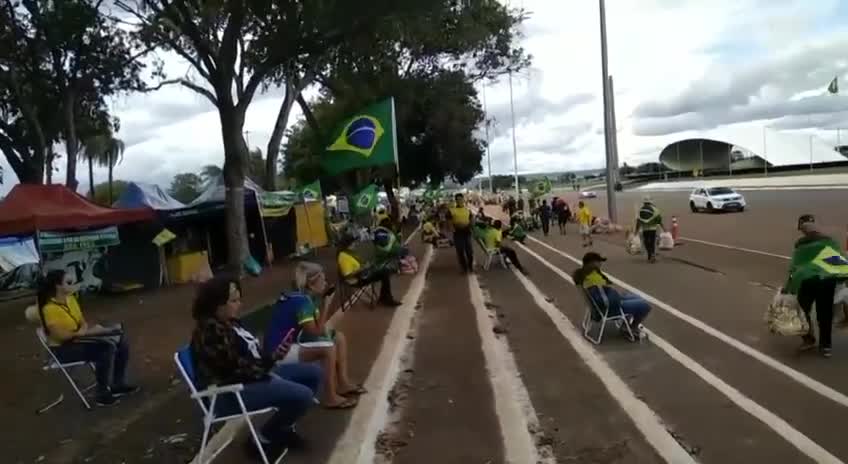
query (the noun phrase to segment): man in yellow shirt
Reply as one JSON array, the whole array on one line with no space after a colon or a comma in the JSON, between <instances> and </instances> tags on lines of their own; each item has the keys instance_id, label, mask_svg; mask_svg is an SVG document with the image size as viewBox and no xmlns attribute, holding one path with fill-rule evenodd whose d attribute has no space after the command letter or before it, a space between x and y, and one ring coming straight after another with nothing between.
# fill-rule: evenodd
<instances>
[{"instance_id":1,"label":"man in yellow shirt","mask_svg":"<svg viewBox=\"0 0 848 464\"><path fill-rule=\"evenodd\" d=\"M453 239L460 267L463 273L469 273L473 272L474 266L473 259L474 257L472 245L472 227L473 223L472 212L465 204L464 196L461 194L455 194L455 205L449 209L448 214L453 231Z\"/></svg>"},{"instance_id":2,"label":"man in yellow shirt","mask_svg":"<svg viewBox=\"0 0 848 464\"><path fill-rule=\"evenodd\" d=\"M355 287L362 287L376 282L380 282L380 286L379 303L386 306L400 306L401 303L394 298L391 287L391 280L392 270L387 267L380 267L367 265L363 265L352 250L355 240L352 236L346 235L341 240L337 257L337 264L340 273L347 283Z\"/></svg>"},{"instance_id":3,"label":"man in yellow shirt","mask_svg":"<svg viewBox=\"0 0 848 464\"><path fill-rule=\"evenodd\" d=\"M514 249L503 244L503 234L502 236L503 225L500 220L496 220L490 227L487 223L482 232L482 239L487 249L498 249L510 263L514 265L522 274L529 275L520 262Z\"/></svg>"},{"instance_id":4,"label":"man in yellow shirt","mask_svg":"<svg viewBox=\"0 0 848 464\"><path fill-rule=\"evenodd\" d=\"M586 247L594 245L591 235L591 229L592 213L588 206L581 200L578 204L579 207L577 217L579 225L582 242L582 246Z\"/></svg>"}]
</instances>

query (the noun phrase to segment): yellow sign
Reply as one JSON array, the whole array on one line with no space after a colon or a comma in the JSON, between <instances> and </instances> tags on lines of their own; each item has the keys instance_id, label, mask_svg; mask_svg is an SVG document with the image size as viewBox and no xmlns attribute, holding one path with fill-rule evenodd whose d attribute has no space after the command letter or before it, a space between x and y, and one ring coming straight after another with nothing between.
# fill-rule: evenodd
<instances>
[{"instance_id":1,"label":"yellow sign","mask_svg":"<svg viewBox=\"0 0 848 464\"><path fill-rule=\"evenodd\" d=\"M154 245L158 247L162 247L162 246L176 238L176 235L168 229L163 229L158 235L154 237L152 241Z\"/></svg>"}]
</instances>

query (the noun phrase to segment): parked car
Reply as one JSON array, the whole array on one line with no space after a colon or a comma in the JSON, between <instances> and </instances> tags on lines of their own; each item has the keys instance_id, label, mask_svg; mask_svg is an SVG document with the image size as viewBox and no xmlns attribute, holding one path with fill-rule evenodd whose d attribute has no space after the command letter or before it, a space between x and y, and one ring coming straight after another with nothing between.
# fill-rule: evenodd
<instances>
[{"instance_id":1,"label":"parked car","mask_svg":"<svg viewBox=\"0 0 848 464\"><path fill-rule=\"evenodd\" d=\"M689 205L692 212L697 212L703 210L710 212L735 210L740 212L745 210L746 202L743 195L728 187L711 187L709 188L695 188L690 195L689 201Z\"/></svg>"},{"instance_id":2,"label":"parked car","mask_svg":"<svg viewBox=\"0 0 848 464\"><path fill-rule=\"evenodd\" d=\"M581 191L579 194L579 198L584 199L597 198L597 193L594 191Z\"/></svg>"}]
</instances>

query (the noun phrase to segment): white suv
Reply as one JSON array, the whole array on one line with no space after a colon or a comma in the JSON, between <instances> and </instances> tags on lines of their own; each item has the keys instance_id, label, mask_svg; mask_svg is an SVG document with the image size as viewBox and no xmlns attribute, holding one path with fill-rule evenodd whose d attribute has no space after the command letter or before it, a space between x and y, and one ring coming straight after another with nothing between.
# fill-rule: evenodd
<instances>
[{"instance_id":1,"label":"white suv","mask_svg":"<svg viewBox=\"0 0 848 464\"><path fill-rule=\"evenodd\" d=\"M744 197L739 193L728 187L712 187L710 188L697 188L692 191L689 198L689 205L692 212L697 212L700 210L705 210L709 212L735 210L740 211L744 211L746 204Z\"/></svg>"}]
</instances>

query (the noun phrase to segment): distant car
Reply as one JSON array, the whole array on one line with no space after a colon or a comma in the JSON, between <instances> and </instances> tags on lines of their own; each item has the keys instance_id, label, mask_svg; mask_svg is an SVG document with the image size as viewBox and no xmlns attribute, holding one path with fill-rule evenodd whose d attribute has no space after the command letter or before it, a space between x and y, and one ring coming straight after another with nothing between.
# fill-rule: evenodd
<instances>
[{"instance_id":1,"label":"distant car","mask_svg":"<svg viewBox=\"0 0 848 464\"><path fill-rule=\"evenodd\" d=\"M581 191L579 194L579 198L584 199L597 198L597 193L594 191Z\"/></svg>"},{"instance_id":2,"label":"distant car","mask_svg":"<svg viewBox=\"0 0 848 464\"><path fill-rule=\"evenodd\" d=\"M697 212L701 210L705 210L709 212L720 211L728 211L733 210L743 212L747 204L743 195L728 187L712 187L710 188L695 188L690 195L689 201L689 205L692 212Z\"/></svg>"}]
</instances>

